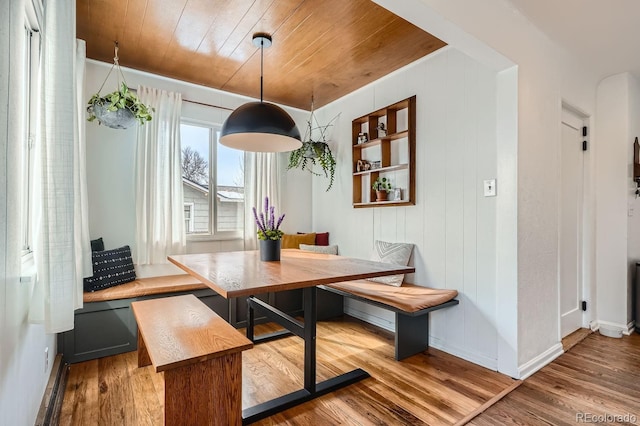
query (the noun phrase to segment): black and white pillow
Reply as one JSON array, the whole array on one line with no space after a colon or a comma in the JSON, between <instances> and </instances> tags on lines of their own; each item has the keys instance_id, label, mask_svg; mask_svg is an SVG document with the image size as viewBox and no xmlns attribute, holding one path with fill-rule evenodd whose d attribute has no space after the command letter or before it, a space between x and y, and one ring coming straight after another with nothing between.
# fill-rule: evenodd
<instances>
[{"instance_id":1,"label":"black and white pillow","mask_svg":"<svg viewBox=\"0 0 640 426\"><path fill-rule=\"evenodd\" d=\"M92 252L93 273L93 277L84 278L84 292L91 292L122 284L136 280L135 269L133 263L130 248L128 245L113 250L97 251Z\"/></svg>"}]
</instances>

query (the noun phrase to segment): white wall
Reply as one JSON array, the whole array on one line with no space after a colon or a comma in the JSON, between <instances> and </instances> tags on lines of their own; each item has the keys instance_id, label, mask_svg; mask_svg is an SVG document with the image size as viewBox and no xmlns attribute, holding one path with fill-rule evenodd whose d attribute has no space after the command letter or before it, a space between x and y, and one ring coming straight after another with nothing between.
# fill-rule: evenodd
<instances>
[{"instance_id":1,"label":"white wall","mask_svg":"<svg viewBox=\"0 0 640 426\"><path fill-rule=\"evenodd\" d=\"M45 334L43 325L30 325L27 319L31 285L20 282L21 266L21 240L22 218L20 208L22 177L20 170L23 134L21 126L23 71L22 67L24 27L24 1L12 1L0 3L0 54L3 59L0 64L0 115L0 202L0 425L33 425L36 417L56 351L55 336ZM45 347L49 348L49 368L45 369Z\"/></svg>"},{"instance_id":2,"label":"white wall","mask_svg":"<svg viewBox=\"0 0 640 426\"><path fill-rule=\"evenodd\" d=\"M635 184L633 180L633 140L638 134L639 126L638 122L640 91L637 79L627 72L606 78L600 82L597 92L597 135L599 140L607 142L598 153L598 174L600 178L597 182L597 262L598 324L603 331L618 332L628 332L628 324L631 320L631 287L636 261L640 261L640 211L636 212L640 205L635 196Z\"/></svg>"},{"instance_id":3,"label":"white wall","mask_svg":"<svg viewBox=\"0 0 640 426\"><path fill-rule=\"evenodd\" d=\"M454 49L446 48L365 87L319 110L320 123L338 114L340 118L333 129L332 146L337 155L336 181L332 190L326 193L323 179L314 180L313 221L315 231L330 231L332 244L339 244L340 254L369 259L374 240L415 243L412 263L416 268L416 273L407 277L408 281L431 287L455 289L459 291L460 306L431 314L431 339L434 346L490 368L497 369L496 290L496 197L485 198L482 194L482 180L496 178L496 72ZM417 97L416 206L354 209L352 203L351 120L413 95ZM388 328L392 327L394 319L392 313L350 300L346 303L348 313Z\"/></svg>"},{"instance_id":4,"label":"white wall","mask_svg":"<svg viewBox=\"0 0 640 426\"><path fill-rule=\"evenodd\" d=\"M515 300L503 300L508 309L515 303L517 307L517 343L510 337L507 343L516 347L518 371L508 371L515 377L527 375L561 353L559 330L558 285L558 149L560 141L560 123L561 107L563 100L592 118L594 113L596 77L572 57L571 53L560 48L528 21L508 2L501 0L482 0L471 2L460 0L410 0L403 2L376 0L377 3L439 37L482 63L501 71L515 64L518 72L518 88L517 139L511 142L517 145L517 199L501 207L508 210L517 207L517 278ZM594 166L592 162L586 166L593 172ZM591 235L586 235L586 241L591 241Z\"/></svg>"},{"instance_id":5,"label":"white wall","mask_svg":"<svg viewBox=\"0 0 640 426\"><path fill-rule=\"evenodd\" d=\"M94 122L86 125L90 233L92 238L102 237L106 248L113 248L125 245L135 246L135 204L134 161L137 133L135 127L124 130L116 130L101 126ZM182 93L184 99L230 108L234 108L247 102L247 98L216 90L142 72L123 68L127 84L134 89L140 84ZM295 175L295 179L288 179L285 171L287 154L279 154L282 186L282 211L288 215L282 227L287 232L310 228L310 176L305 174ZM188 118L222 124L231 111L183 102L182 115ZM189 242L186 249L189 253L240 250L244 249L242 239ZM88 60L85 92L89 95L95 93L103 82L111 65ZM138 267L138 276L147 276L182 272L171 265L157 266ZM285 108L293 117L302 132L308 112L290 108ZM115 73L112 73L102 92L107 93L116 89Z\"/></svg>"}]
</instances>

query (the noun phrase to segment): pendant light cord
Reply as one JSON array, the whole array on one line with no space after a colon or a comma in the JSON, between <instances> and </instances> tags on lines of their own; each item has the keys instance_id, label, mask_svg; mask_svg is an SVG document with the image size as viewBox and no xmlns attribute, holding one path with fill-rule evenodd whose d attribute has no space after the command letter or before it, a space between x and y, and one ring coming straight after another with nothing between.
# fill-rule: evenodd
<instances>
[{"instance_id":1,"label":"pendant light cord","mask_svg":"<svg viewBox=\"0 0 640 426\"><path fill-rule=\"evenodd\" d=\"M261 94L260 102L263 103L263 66L264 46L264 39L262 39L260 43L261 43L261 67L260 86L260 96Z\"/></svg>"}]
</instances>

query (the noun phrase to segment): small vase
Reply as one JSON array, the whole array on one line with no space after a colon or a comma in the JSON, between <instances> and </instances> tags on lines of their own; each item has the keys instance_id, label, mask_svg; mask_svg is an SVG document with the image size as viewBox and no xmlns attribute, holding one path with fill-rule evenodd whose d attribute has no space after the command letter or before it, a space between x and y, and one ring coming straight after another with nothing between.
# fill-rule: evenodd
<instances>
[{"instance_id":1,"label":"small vase","mask_svg":"<svg viewBox=\"0 0 640 426\"><path fill-rule=\"evenodd\" d=\"M376 197L377 197L376 201L387 201L388 194L386 190L376 190Z\"/></svg>"},{"instance_id":2,"label":"small vase","mask_svg":"<svg viewBox=\"0 0 640 426\"><path fill-rule=\"evenodd\" d=\"M260 258L261 261L280 261L281 244L281 240L259 240Z\"/></svg>"}]
</instances>

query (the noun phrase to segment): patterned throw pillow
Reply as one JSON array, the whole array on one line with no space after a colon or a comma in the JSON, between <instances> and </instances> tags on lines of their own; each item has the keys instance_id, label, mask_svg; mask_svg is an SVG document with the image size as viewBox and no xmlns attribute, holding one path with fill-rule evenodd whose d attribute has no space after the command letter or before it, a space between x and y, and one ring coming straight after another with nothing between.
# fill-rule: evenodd
<instances>
[{"instance_id":1,"label":"patterned throw pillow","mask_svg":"<svg viewBox=\"0 0 640 426\"><path fill-rule=\"evenodd\" d=\"M406 266L408 264L414 245L406 243L392 243L376 240L374 244L374 250L370 260ZM385 276L381 277L371 278L368 280L398 287L400 287L404 279L404 274L398 274L400 275Z\"/></svg>"},{"instance_id":2,"label":"patterned throw pillow","mask_svg":"<svg viewBox=\"0 0 640 426\"><path fill-rule=\"evenodd\" d=\"M338 254L338 245L328 245L324 246L314 245L300 244L299 246L300 250L311 251L311 252L336 255Z\"/></svg>"},{"instance_id":3,"label":"patterned throw pillow","mask_svg":"<svg viewBox=\"0 0 640 426\"><path fill-rule=\"evenodd\" d=\"M93 276L84 279L83 287L85 292L91 292L122 284L136 280L135 269L133 263L130 248L129 246L124 246L113 250L97 251L92 252Z\"/></svg>"}]
</instances>

